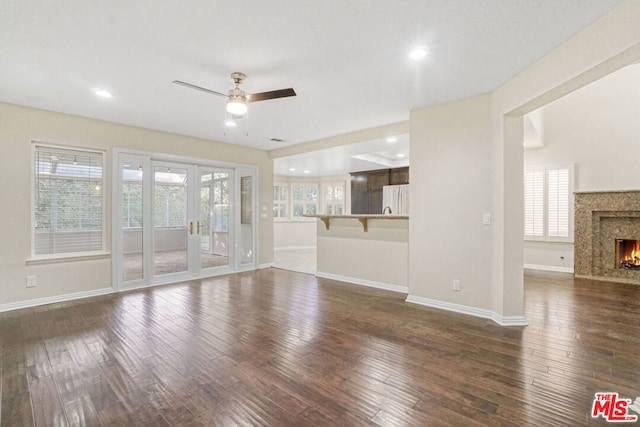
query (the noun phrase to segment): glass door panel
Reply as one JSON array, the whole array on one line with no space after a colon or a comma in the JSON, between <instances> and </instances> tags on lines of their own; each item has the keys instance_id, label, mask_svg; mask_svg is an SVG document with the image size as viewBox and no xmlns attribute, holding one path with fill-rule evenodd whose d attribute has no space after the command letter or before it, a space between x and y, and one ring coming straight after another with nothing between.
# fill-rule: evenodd
<instances>
[{"instance_id":1,"label":"glass door panel","mask_svg":"<svg viewBox=\"0 0 640 427\"><path fill-rule=\"evenodd\" d=\"M254 177L253 173L246 173L246 171L240 171L240 226L239 231L240 235L239 248L239 256L240 264L244 266L255 263L255 220L254 197Z\"/></svg>"},{"instance_id":2,"label":"glass door panel","mask_svg":"<svg viewBox=\"0 0 640 427\"><path fill-rule=\"evenodd\" d=\"M121 259L121 282L141 281L144 277L143 248L143 173L144 159L138 159L134 158L124 158L120 160L121 182L121 215L120 219L121 229L121 249L120 253Z\"/></svg>"},{"instance_id":3,"label":"glass door panel","mask_svg":"<svg viewBox=\"0 0 640 427\"><path fill-rule=\"evenodd\" d=\"M185 272L189 271L188 258L188 239L189 233L193 233L193 222L189 221L188 211L189 191L189 168L184 165L164 163L154 163L153 200L153 276L159 276L169 274Z\"/></svg>"},{"instance_id":4,"label":"glass door panel","mask_svg":"<svg viewBox=\"0 0 640 427\"><path fill-rule=\"evenodd\" d=\"M230 188L230 175L228 171L214 170L200 170L200 217L199 221L201 225L200 236L200 261L201 269L205 269L229 266L229 249L230 235L229 224L230 206L229 202Z\"/></svg>"}]
</instances>

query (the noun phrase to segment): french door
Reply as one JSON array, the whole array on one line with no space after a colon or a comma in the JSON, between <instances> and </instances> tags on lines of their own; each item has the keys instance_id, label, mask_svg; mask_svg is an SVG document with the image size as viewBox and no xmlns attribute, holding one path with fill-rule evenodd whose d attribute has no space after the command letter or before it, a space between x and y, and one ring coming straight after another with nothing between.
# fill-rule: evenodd
<instances>
[{"instance_id":1,"label":"french door","mask_svg":"<svg viewBox=\"0 0 640 427\"><path fill-rule=\"evenodd\" d=\"M113 231L114 288L121 289L199 278L256 267L255 190L255 168L220 166L173 158L114 151Z\"/></svg>"}]
</instances>

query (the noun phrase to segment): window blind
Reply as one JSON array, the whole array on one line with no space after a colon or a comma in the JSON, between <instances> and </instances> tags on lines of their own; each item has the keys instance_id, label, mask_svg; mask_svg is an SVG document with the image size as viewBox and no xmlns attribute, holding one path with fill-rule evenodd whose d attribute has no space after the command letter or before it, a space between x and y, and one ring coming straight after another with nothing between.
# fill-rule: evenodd
<instances>
[{"instance_id":1,"label":"window blind","mask_svg":"<svg viewBox=\"0 0 640 427\"><path fill-rule=\"evenodd\" d=\"M285 184L280 184L276 183L273 188L273 217L276 218L284 219L288 217L288 186Z\"/></svg>"},{"instance_id":2,"label":"window blind","mask_svg":"<svg viewBox=\"0 0 640 427\"><path fill-rule=\"evenodd\" d=\"M343 181L338 183L331 183L323 185L324 191L324 213L330 215L340 215L344 214L344 199L345 185Z\"/></svg>"},{"instance_id":3,"label":"window blind","mask_svg":"<svg viewBox=\"0 0 640 427\"><path fill-rule=\"evenodd\" d=\"M569 170L565 168L559 169L549 169L547 172L548 181L547 186L548 190L547 199L547 213L548 237L569 237Z\"/></svg>"},{"instance_id":4,"label":"window blind","mask_svg":"<svg viewBox=\"0 0 640 427\"><path fill-rule=\"evenodd\" d=\"M524 232L525 236L538 237L544 237L544 169L536 170L526 171L524 175Z\"/></svg>"},{"instance_id":5,"label":"window blind","mask_svg":"<svg viewBox=\"0 0 640 427\"><path fill-rule=\"evenodd\" d=\"M35 255L41 255L96 251L103 250L103 164L102 153L79 150L70 150L39 146L35 146L34 209L35 244L34 251Z\"/></svg>"}]
</instances>

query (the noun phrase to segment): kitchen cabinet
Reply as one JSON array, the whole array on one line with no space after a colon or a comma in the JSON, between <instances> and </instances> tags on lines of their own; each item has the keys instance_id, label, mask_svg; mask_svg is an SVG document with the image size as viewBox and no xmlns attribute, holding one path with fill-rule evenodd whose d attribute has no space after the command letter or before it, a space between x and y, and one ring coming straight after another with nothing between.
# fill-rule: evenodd
<instances>
[{"instance_id":1,"label":"kitchen cabinet","mask_svg":"<svg viewBox=\"0 0 640 427\"><path fill-rule=\"evenodd\" d=\"M397 168L389 170L389 185L403 185L409 183L409 167L403 168Z\"/></svg>"},{"instance_id":2,"label":"kitchen cabinet","mask_svg":"<svg viewBox=\"0 0 640 427\"><path fill-rule=\"evenodd\" d=\"M351 173L351 214L382 214L383 187L387 185L404 184L408 183L409 169L409 168L386 169Z\"/></svg>"}]
</instances>

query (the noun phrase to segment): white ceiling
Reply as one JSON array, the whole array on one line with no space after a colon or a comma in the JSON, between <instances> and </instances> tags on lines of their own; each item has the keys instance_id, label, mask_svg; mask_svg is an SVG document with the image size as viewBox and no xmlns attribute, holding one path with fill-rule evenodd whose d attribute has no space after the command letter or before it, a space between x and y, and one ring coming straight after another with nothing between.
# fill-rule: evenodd
<instances>
[{"instance_id":1,"label":"white ceiling","mask_svg":"<svg viewBox=\"0 0 640 427\"><path fill-rule=\"evenodd\" d=\"M271 149L409 119L409 110L491 91L617 5L621 0L289 0L237 0L230 2L215 0L121 0L99 1L75 0L3 0L0 16L0 101L265 149ZM228 74L237 70L249 75L243 88L250 93L293 87L299 96L250 104L249 122L225 132L224 99L170 83L177 78L224 93L233 86ZM428 46L430 56L420 61L411 61L406 55L414 45ZM97 98L91 90L102 87L114 93L111 99ZM270 138L281 138L285 142L270 142Z\"/></svg>"},{"instance_id":2,"label":"white ceiling","mask_svg":"<svg viewBox=\"0 0 640 427\"><path fill-rule=\"evenodd\" d=\"M351 172L409 166L409 134L397 135L393 140L381 139L335 147L322 150L274 159L274 176L329 176L342 175Z\"/></svg>"}]
</instances>

